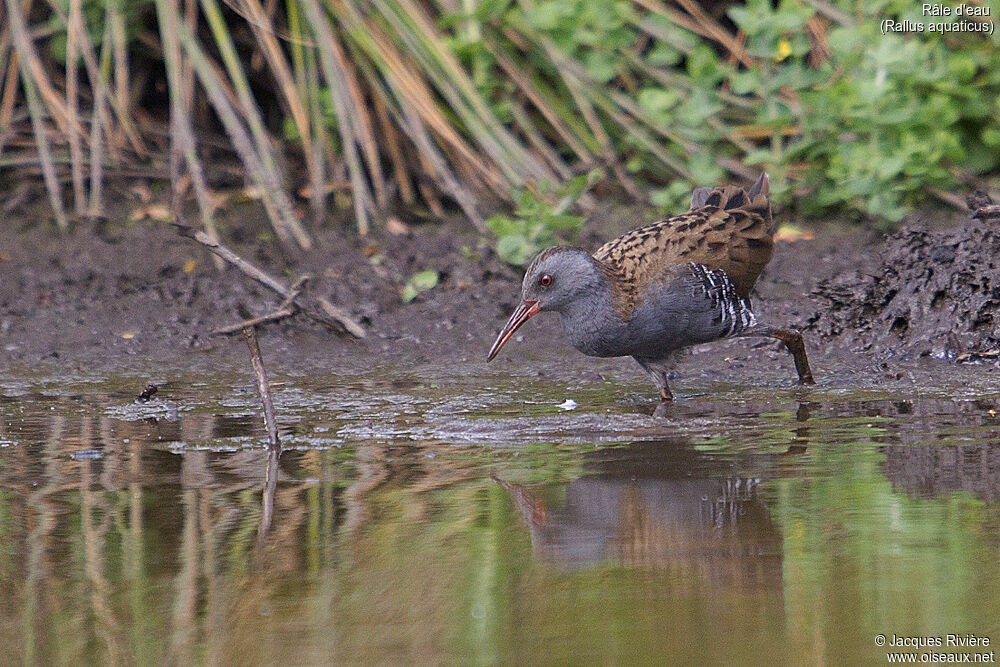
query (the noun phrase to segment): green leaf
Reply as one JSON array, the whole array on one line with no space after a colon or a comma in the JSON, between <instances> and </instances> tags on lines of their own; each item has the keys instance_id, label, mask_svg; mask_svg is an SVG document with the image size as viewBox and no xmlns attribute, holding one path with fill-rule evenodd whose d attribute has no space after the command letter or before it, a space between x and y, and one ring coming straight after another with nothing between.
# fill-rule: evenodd
<instances>
[{"instance_id":1,"label":"green leaf","mask_svg":"<svg viewBox=\"0 0 1000 667\"><path fill-rule=\"evenodd\" d=\"M693 188L690 184L683 180L678 180L672 182L668 187L659 189L651 193L650 198L651 202L656 206L671 214L686 207L690 199Z\"/></svg>"},{"instance_id":2,"label":"green leaf","mask_svg":"<svg viewBox=\"0 0 1000 667\"><path fill-rule=\"evenodd\" d=\"M548 1L538 3L533 9L528 12L526 17L529 23L534 27L541 30L552 30L562 26L566 20L572 18L572 6L568 3L557 0L546 0Z\"/></svg>"},{"instance_id":3,"label":"green leaf","mask_svg":"<svg viewBox=\"0 0 1000 667\"><path fill-rule=\"evenodd\" d=\"M513 0L479 0L474 11L475 17L483 22L487 22L502 17L513 3Z\"/></svg>"},{"instance_id":4,"label":"green leaf","mask_svg":"<svg viewBox=\"0 0 1000 667\"><path fill-rule=\"evenodd\" d=\"M539 248L522 235L516 234L512 234L499 239L497 245L497 254L505 261L513 265L520 266L526 265L537 252Z\"/></svg>"},{"instance_id":5,"label":"green leaf","mask_svg":"<svg viewBox=\"0 0 1000 667\"><path fill-rule=\"evenodd\" d=\"M656 66L667 67L675 65L680 62L683 57L683 52L664 42L657 42L645 57L649 63Z\"/></svg>"},{"instance_id":6,"label":"green leaf","mask_svg":"<svg viewBox=\"0 0 1000 667\"><path fill-rule=\"evenodd\" d=\"M437 285L439 278L438 272L431 270L424 270L413 275L410 280L410 283L419 290L424 291L432 288Z\"/></svg>"},{"instance_id":7,"label":"green leaf","mask_svg":"<svg viewBox=\"0 0 1000 667\"><path fill-rule=\"evenodd\" d=\"M604 83L611 81L618 73L619 59L616 53L598 51L594 50L584 55L584 62L588 72L594 80Z\"/></svg>"},{"instance_id":8,"label":"green leaf","mask_svg":"<svg viewBox=\"0 0 1000 667\"><path fill-rule=\"evenodd\" d=\"M677 106L682 101L682 95L679 91L672 89L648 87L639 91L638 97L638 101L640 105L646 112L655 117L669 117L669 112Z\"/></svg>"},{"instance_id":9,"label":"green leaf","mask_svg":"<svg viewBox=\"0 0 1000 667\"><path fill-rule=\"evenodd\" d=\"M545 226L551 230L566 231L571 230L578 231L582 224L582 219L580 216L567 214L553 214L544 217Z\"/></svg>"},{"instance_id":10,"label":"green leaf","mask_svg":"<svg viewBox=\"0 0 1000 667\"><path fill-rule=\"evenodd\" d=\"M402 297L405 302L411 302L421 293L431 289L437 285L439 280L439 272L432 270L425 270L412 275L406 284L403 289Z\"/></svg>"},{"instance_id":11,"label":"green leaf","mask_svg":"<svg viewBox=\"0 0 1000 667\"><path fill-rule=\"evenodd\" d=\"M296 141L301 139L301 136L294 118L290 114L282 120L282 134L285 139L289 141Z\"/></svg>"}]
</instances>

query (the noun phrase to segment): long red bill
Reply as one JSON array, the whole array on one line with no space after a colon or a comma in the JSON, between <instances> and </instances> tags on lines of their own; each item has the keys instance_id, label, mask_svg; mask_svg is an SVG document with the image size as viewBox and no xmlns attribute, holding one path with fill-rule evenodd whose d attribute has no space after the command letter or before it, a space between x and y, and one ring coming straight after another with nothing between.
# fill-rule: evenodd
<instances>
[{"instance_id":1,"label":"long red bill","mask_svg":"<svg viewBox=\"0 0 1000 667\"><path fill-rule=\"evenodd\" d=\"M487 359L487 363L493 359L521 325L522 325L539 311L538 303L535 299L521 302L499 334L496 340L490 350Z\"/></svg>"}]
</instances>

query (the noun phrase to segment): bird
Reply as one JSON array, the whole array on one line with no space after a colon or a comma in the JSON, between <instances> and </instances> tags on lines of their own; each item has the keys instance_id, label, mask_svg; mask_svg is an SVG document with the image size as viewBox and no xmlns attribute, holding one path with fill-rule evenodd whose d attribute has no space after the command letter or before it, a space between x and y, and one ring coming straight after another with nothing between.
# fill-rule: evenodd
<instances>
[{"instance_id":1,"label":"bird","mask_svg":"<svg viewBox=\"0 0 1000 667\"><path fill-rule=\"evenodd\" d=\"M699 187L693 193L690 209L680 215L635 229L601 246L593 255L581 247L559 245L542 250L529 265L522 282L520 302L488 352L487 362L492 361L521 325L540 312L558 312L564 332L572 347L591 357L632 357L657 387L661 402L674 400L667 378L675 353L687 347L733 337L760 336L781 340L793 357L800 384L815 384L801 332L791 328L763 326L755 315L750 298L752 288L773 255L774 224L769 197L770 183L766 171L748 190L737 186Z\"/></svg>"}]
</instances>

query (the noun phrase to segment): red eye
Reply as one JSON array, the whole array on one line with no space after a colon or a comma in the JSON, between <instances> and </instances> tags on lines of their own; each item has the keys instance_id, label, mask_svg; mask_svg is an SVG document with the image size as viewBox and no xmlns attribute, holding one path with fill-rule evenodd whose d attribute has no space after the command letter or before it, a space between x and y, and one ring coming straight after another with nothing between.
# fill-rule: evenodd
<instances>
[{"instance_id":1,"label":"red eye","mask_svg":"<svg viewBox=\"0 0 1000 667\"><path fill-rule=\"evenodd\" d=\"M539 283L543 286L549 286L552 282L552 277L546 273L545 275L541 276Z\"/></svg>"}]
</instances>

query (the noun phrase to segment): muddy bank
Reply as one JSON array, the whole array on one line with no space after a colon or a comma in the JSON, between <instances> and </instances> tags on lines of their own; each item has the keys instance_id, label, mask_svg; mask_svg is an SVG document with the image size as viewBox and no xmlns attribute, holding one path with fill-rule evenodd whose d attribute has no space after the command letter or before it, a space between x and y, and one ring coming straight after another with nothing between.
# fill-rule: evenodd
<instances>
[{"instance_id":1,"label":"muddy bank","mask_svg":"<svg viewBox=\"0 0 1000 667\"><path fill-rule=\"evenodd\" d=\"M878 249L880 260L874 271L842 273L822 279L814 293L819 308L809 320L809 329L828 339L839 338L859 351L870 352L879 358L908 358L927 356L934 358L968 360L995 359L1000 340L995 319L1000 302L1000 236L989 222L968 220L946 229L933 229L919 222L909 225L885 240Z\"/></svg>"},{"instance_id":2,"label":"muddy bank","mask_svg":"<svg viewBox=\"0 0 1000 667\"><path fill-rule=\"evenodd\" d=\"M407 219L413 235L394 235L380 229L364 241L336 222L315 230L316 250L295 256L285 255L271 238L268 224L254 205L230 207L218 222L224 241L242 255L290 283L303 273L312 276L311 287L351 313L368 332L364 340L342 337L301 316L262 328L264 355L291 372L361 369L388 362L404 369L429 364L457 364L462 373L543 374L558 378L627 377L643 382L629 360L593 360L574 353L564 339L556 317L537 317L493 365L484 366L485 352L517 301L520 277L459 221L421 224ZM192 369L243 366L246 361L241 342L206 336L210 330L275 309L280 300L232 268L217 270L203 247L180 237L164 223L127 223L128 203L124 202L119 215L102 224L82 223L68 236L29 214L8 220L0 229L0 366L48 366L60 369L112 370L166 364ZM904 231L892 238L880 256L881 237L856 227L832 224L810 228L816 238L781 243L757 287L756 306L762 321L809 329L807 343L821 382L833 375L846 383L851 375L823 369L863 369L875 378L886 369L854 351L876 348L898 355L932 350L948 316L957 318L961 351L988 345L992 338L977 339L994 283L985 286L979 276L994 266L985 256L1000 244L990 233L966 224L944 233ZM791 361L778 342L727 341L697 348L676 369L681 382L703 379L794 383ZM650 213L620 211L594 216L578 243L590 248L652 218ZM959 270L943 300L922 289L887 298L891 283L877 278L888 272L899 283L912 282L922 269L926 280L948 281L948 274ZM407 278L424 269L439 272L439 284L408 304L401 297ZM922 332L920 314L941 312L939 329ZM950 294L968 294L968 306L959 307ZM905 326L896 322L905 303L910 304ZM953 248L934 236L951 234Z\"/></svg>"},{"instance_id":3,"label":"muddy bank","mask_svg":"<svg viewBox=\"0 0 1000 667\"><path fill-rule=\"evenodd\" d=\"M212 329L273 310L281 299L229 266L218 272L209 253L195 242L180 237L165 223L82 223L66 236L28 216L9 221L0 230L0 360L16 363L79 361L101 365L110 357L191 358L227 354L228 340L206 336ZM414 225L412 235L375 234L365 241L335 222L314 231L316 250L294 256L285 254L272 238L266 221L254 205L229 209L218 223L225 242L244 257L287 282L308 273L312 290L347 310L369 334L363 342L341 337L301 315L263 328L268 350L308 355L354 356L380 353L399 346L421 347L428 336L435 343L460 322L489 326L511 302L508 294L518 275L485 249L478 249L476 236L459 231L458 225L434 224ZM412 274L429 269L440 273L439 285L412 304L403 304L401 289ZM467 339L464 324L455 342ZM127 217L126 206L118 220Z\"/></svg>"}]
</instances>

